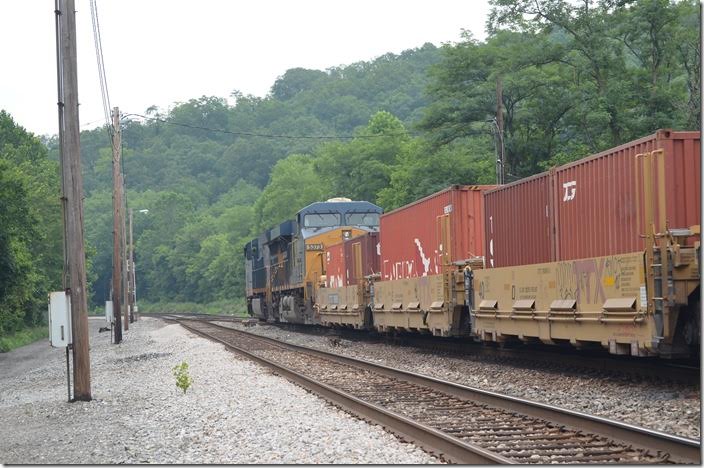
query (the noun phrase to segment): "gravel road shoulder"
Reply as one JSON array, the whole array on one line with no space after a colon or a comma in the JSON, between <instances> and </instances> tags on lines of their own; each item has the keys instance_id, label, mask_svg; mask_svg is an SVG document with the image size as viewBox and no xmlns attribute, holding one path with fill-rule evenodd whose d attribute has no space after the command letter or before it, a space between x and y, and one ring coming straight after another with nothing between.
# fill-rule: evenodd
<instances>
[{"instance_id":1,"label":"gravel road shoulder","mask_svg":"<svg viewBox=\"0 0 704 468\"><path fill-rule=\"evenodd\" d=\"M178 325L168 325L155 318L145 318L131 325L121 345L110 345L108 333L96 333L103 321L90 319L92 402L67 403L64 349L50 349L47 343L36 343L4 355L0 362L0 456L0 464L129 464L148 463L171 464L337 463L410 464L440 462L412 444L404 443L378 426L368 424L339 410L301 388L228 351L223 347L188 332ZM182 361L188 362L193 385L184 395L176 386L171 368Z\"/></svg>"}]
</instances>

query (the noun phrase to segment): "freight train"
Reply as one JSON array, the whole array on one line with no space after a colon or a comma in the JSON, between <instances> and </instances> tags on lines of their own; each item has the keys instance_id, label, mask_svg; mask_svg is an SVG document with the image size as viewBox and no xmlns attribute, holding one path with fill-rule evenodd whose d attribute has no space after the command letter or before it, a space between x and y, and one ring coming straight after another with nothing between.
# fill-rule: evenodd
<instances>
[{"instance_id":1,"label":"freight train","mask_svg":"<svg viewBox=\"0 0 704 468\"><path fill-rule=\"evenodd\" d=\"M603 348L616 355L686 357L698 353L701 333L700 279L701 167L700 132L659 131L652 135L503 186L464 186L456 185L387 213L371 203L334 199L309 205L297 213L296 218L269 230L244 246L248 312L262 320L354 328L384 333L411 332L504 344L538 342L582 348Z\"/></svg>"}]
</instances>

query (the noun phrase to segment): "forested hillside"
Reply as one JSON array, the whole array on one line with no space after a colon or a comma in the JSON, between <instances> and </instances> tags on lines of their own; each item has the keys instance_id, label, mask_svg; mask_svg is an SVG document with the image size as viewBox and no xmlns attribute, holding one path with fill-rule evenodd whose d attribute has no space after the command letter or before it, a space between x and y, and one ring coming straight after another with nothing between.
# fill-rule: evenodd
<instances>
[{"instance_id":1,"label":"forested hillside","mask_svg":"<svg viewBox=\"0 0 704 468\"><path fill-rule=\"evenodd\" d=\"M671 3L664 0L583 2L494 0L487 39L479 42L466 33L462 42L438 47L429 44L405 52L323 71L292 68L281 75L265 98L233 92L234 106L220 98L203 96L167 109L123 110L123 156L128 205L135 209L135 225L138 301L192 302L235 301L242 297L244 287L242 247L247 240L288 217L310 202L336 196L375 202L386 209L395 208L453 183L479 184L495 182L495 143L493 134L498 82L503 89L507 182L653 132L657 128L698 129L701 125L699 7L693 0ZM86 235L89 246L93 306L101 305L107 296L111 272L111 152L107 131L98 129L82 133L82 157L84 166ZM38 224L20 216L10 226L0 222L0 236L20 234L0 261L36 262L36 274L23 277L23 287L44 288L59 279L60 239L28 235L26 230ZM37 173L25 174L20 167L28 156L5 149L7 136L0 134L1 220L8 216L4 197L26 204L38 203L35 216L49 216L51 197L41 198L55 188L32 185ZM0 276L0 304L19 294L6 277ZM54 163L46 160L44 148L35 148L32 155L53 171ZM26 194L4 188L7 177L24 186ZM52 254L36 259L37 248ZM49 143L52 159L57 159L55 144ZM42 231L56 224L41 224Z\"/></svg>"}]
</instances>

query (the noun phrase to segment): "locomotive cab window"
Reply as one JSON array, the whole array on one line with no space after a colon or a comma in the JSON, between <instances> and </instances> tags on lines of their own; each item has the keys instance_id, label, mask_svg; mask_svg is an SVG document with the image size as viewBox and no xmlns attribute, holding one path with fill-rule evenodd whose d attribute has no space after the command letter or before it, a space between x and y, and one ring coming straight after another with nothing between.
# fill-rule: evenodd
<instances>
[{"instance_id":1,"label":"locomotive cab window","mask_svg":"<svg viewBox=\"0 0 704 468\"><path fill-rule=\"evenodd\" d=\"M341 215L338 213L310 213L305 215L304 220L304 227L311 228L317 228L338 226L341 225Z\"/></svg>"},{"instance_id":2,"label":"locomotive cab window","mask_svg":"<svg viewBox=\"0 0 704 468\"><path fill-rule=\"evenodd\" d=\"M346 213L346 224L349 225L376 227L379 226L379 214L372 212L368 212L364 213Z\"/></svg>"}]
</instances>

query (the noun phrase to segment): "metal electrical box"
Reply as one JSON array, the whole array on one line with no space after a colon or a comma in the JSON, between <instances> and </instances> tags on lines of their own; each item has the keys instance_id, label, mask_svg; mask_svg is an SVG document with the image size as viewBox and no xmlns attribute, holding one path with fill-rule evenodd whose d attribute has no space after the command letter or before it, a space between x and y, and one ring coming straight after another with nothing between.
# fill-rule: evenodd
<instances>
[{"instance_id":1,"label":"metal electrical box","mask_svg":"<svg viewBox=\"0 0 704 468\"><path fill-rule=\"evenodd\" d=\"M65 347L72 343L71 311L70 296L64 291L59 291L49 293L49 319L50 343L52 347Z\"/></svg>"},{"instance_id":2,"label":"metal electrical box","mask_svg":"<svg viewBox=\"0 0 704 468\"><path fill-rule=\"evenodd\" d=\"M111 301L106 301L105 304L105 314L106 322L110 324L114 322L113 307L113 302Z\"/></svg>"}]
</instances>

